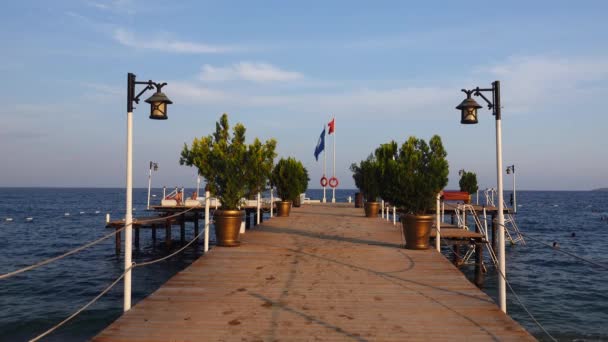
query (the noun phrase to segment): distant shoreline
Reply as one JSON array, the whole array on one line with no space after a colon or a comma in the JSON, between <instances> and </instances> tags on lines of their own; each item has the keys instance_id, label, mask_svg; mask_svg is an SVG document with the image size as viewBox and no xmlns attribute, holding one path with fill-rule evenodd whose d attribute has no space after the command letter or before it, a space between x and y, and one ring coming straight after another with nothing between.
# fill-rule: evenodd
<instances>
[{"instance_id":1,"label":"distant shoreline","mask_svg":"<svg viewBox=\"0 0 608 342\"><path fill-rule=\"evenodd\" d=\"M125 190L125 186L110 186L106 187L84 186L0 186L0 189L67 189L121 189ZM535 190L517 189L517 192L608 192L608 187L589 190ZM337 188L337 190L348 191L359 191L355 188ZM318 191L323 190L323 188L308 188L307 191L311 190ZM147 189L147 187L134 187L134 189ZM152 189L162 189L162 187L152 187ZM185 189L194 189L194 186L187 187ZM511 192L511 189L505 189L505 192ZM332 190L329 187L325 190L330 191ZM480 193L484 192L480 188ZM458 190L456 189L446 189L449 190ZM167 187L167 189L172 188L174 187Z\"/></svg>"}]
</instances>

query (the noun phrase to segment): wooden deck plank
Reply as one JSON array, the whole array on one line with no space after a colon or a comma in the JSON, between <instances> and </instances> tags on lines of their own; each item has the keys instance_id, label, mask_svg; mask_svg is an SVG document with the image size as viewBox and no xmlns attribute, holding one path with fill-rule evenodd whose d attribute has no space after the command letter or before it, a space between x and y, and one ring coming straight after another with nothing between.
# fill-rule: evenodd
<instances>
[{"instance_id":1,"label":"wooden deck plank","mask_svg":"<svg viewBox=\"0 0 608 342\"><path fill-rule=\"evenodd\" d=\"M149 297L141 301L97 336L93 341L249 341L354 340L358 341L379 340L385 341L426 340L535 340L520 325L502 313L492 300L471 283L447 260L434 250L417 251L401 249L401 232L391 223L377 219L364 218L362 209L316 205L307 205L293 209L291 217L268 220L242 237L241 247L231 248L217 247L171 279Z\"/></svg>"}]
</instances>

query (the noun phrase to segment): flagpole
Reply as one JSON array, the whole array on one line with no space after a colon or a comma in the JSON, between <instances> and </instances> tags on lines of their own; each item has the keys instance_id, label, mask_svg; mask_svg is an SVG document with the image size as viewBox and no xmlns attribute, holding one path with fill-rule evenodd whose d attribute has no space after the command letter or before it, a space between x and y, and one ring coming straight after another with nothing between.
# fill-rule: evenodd
<instances>
[{"instance_id":1,"label":"flagpole","mask_svg":"<svg viewBox=\"0 0 608 342\"><path fill-rule=\"evenodd\" d=\"M333 124L334 124L333 137L333 168L332 177L335 177L335 168L336 152L336 148L335 150L336 144L336 140L335 135L336 137L335 128L335 116L332 120ZM335 203L335 187L332 187L332 203Z\"/></svg>"},{"instance_id":2,"label":"flagpole","mask_svg":"<svg viewBox=\"0 0 608 342\"><path fill-rule=\"evenodd\" d=\"M325 177L326 171L326 150L324 147L323 152L323 177ZM326 203L326 185L323 185L323 198L322 202L325 203ZM325 125L323 125L323 131L325 131Z\"/></svg>"}]
</instances>

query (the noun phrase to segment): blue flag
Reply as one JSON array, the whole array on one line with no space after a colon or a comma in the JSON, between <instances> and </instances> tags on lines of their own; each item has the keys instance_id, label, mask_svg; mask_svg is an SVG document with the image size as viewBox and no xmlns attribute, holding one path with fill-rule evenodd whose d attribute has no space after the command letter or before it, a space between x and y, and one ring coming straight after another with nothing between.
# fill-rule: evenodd
<instances>
[{"instance_id":1,"label":"blue flag","mask_svg":"<svg viewBox=\"0 0 608 342\"><path fill-rule=\"evenodd\" d=\"M316 147L314 153L314 155L317 161L318 161L318 157L320 153L324 150L325 144L324 145L325 135L325 128L324 128L320 136Z\"/></svg>"}]
</instances>

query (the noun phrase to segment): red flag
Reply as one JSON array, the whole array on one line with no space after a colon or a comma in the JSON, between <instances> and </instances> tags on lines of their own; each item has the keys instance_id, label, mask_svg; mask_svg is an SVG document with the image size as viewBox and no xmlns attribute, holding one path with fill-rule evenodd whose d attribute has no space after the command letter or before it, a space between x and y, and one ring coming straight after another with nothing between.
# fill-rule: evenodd
<instances>
[{"instance_id":1,"label":"red flag","mask_svg":"<svg viewBox=\"0 0 608 342\"><path fill-rule=\"evenodd\" d=\"M328 124L329 128L328 133L330 136L335 130L335 118L331 120Z\"/></svg>"}]
</instances>

